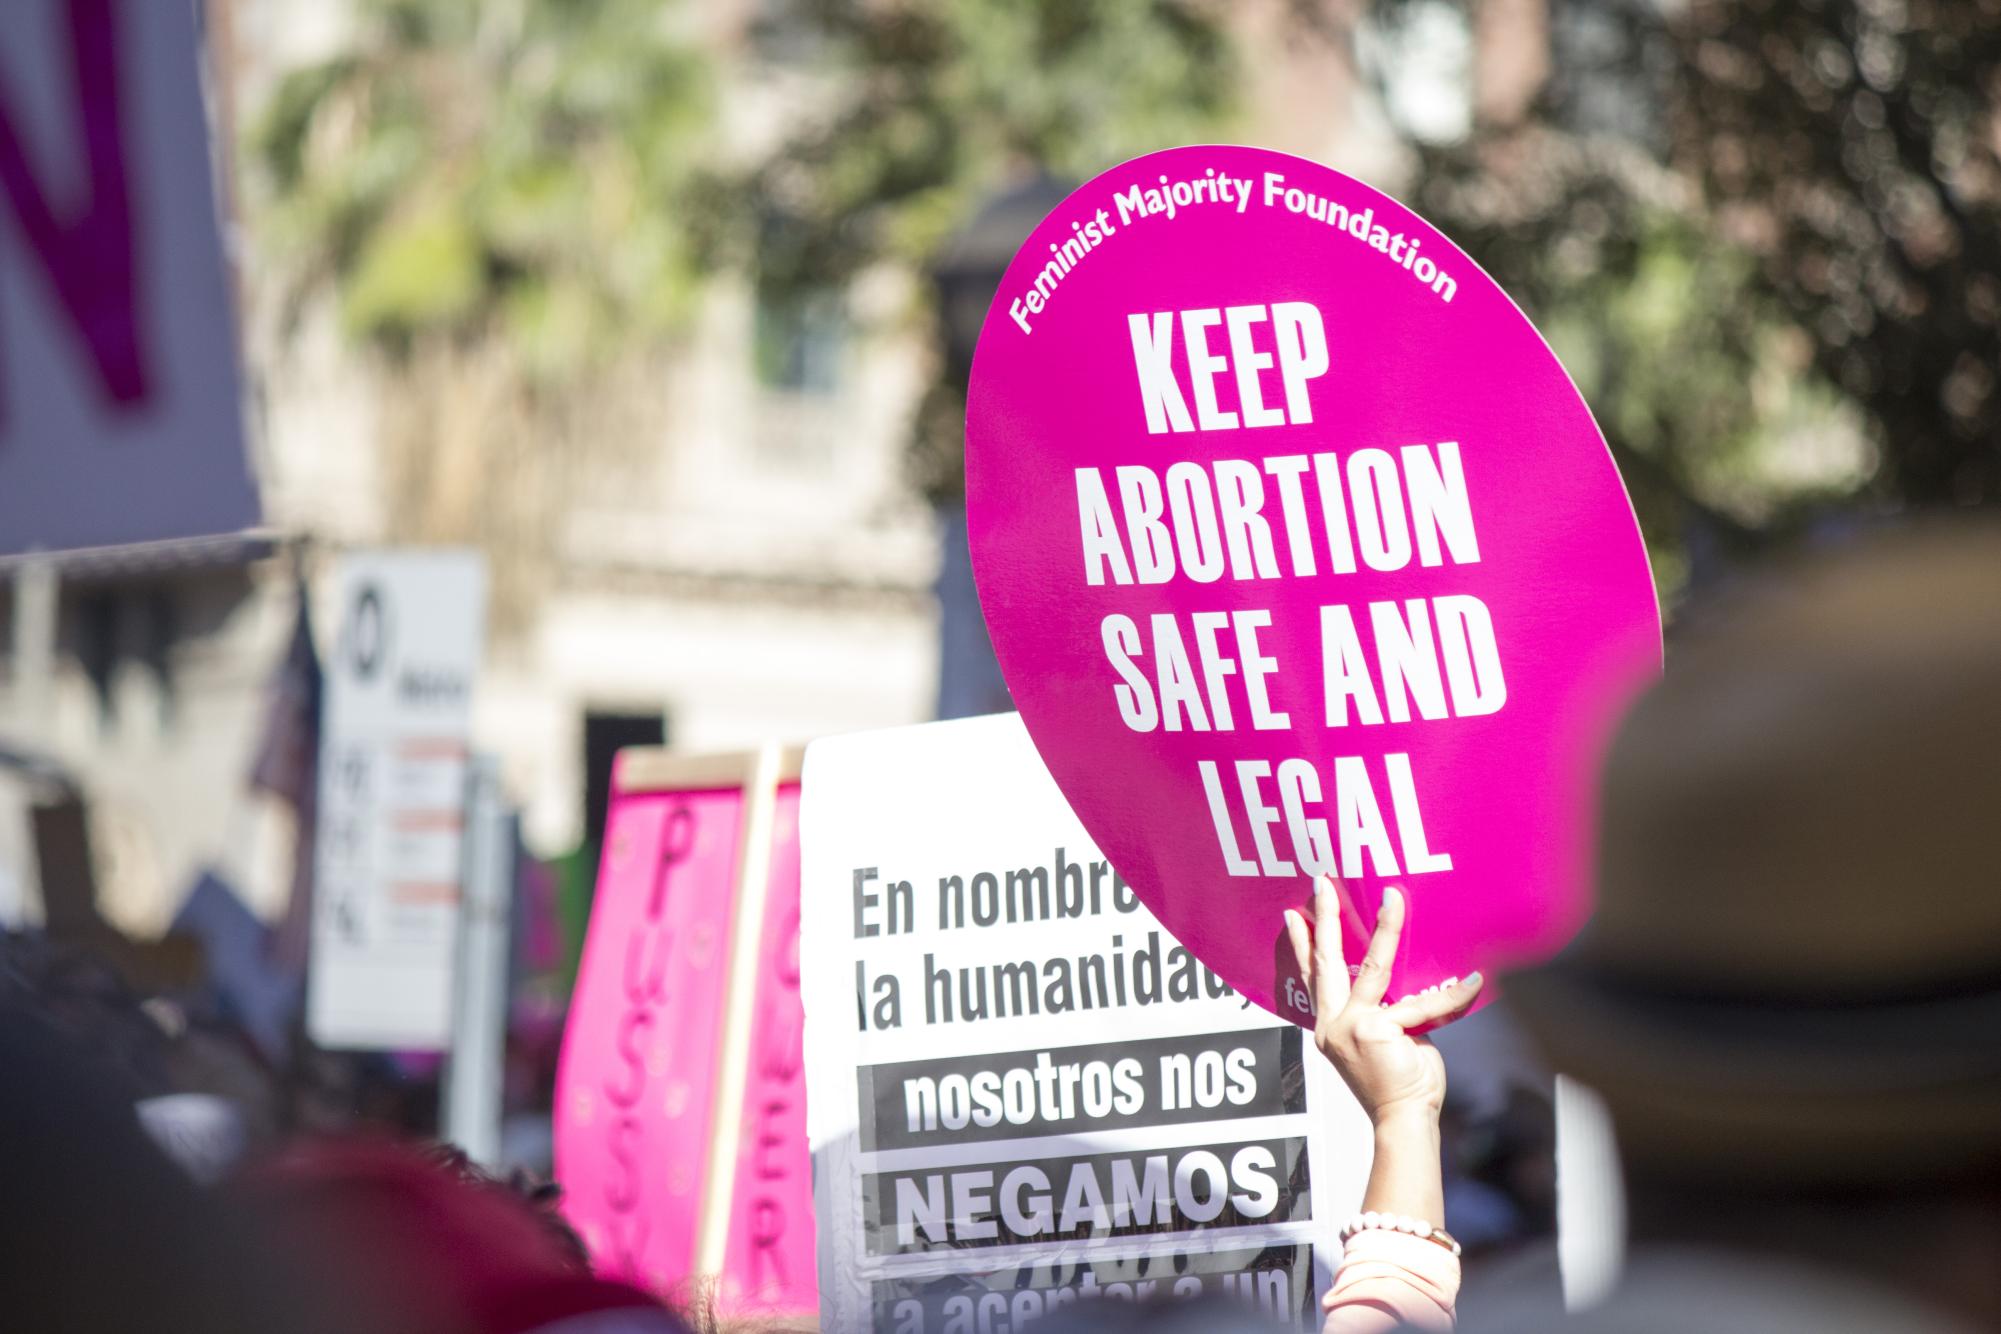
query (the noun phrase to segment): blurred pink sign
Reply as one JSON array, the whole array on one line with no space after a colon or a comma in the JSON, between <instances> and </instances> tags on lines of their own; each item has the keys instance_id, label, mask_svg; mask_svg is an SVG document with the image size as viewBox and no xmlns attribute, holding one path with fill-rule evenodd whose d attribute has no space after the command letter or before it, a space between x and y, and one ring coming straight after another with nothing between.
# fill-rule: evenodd
<instances>
[{"instance_id":1,"label":"blurred pink sign","mask_svg":"<svg viewBox=\"0 0 2001 1334\"><path fill-rule=\"evenodd\" d=\"M1634 514L1600 432L1555 356L1508 296L1442 234L1388 196L1308 160L1254 148L1196 146L1153 154L1111 170L1073 193L1024 244L1004 278L980 339L967 407L969 532L981 602L1007 683L1044 760L1090 834L1170 930L1241 991L1277 1012L1303 1017L1272 967L1282 909L1306 902L1312 873L1336 869L1347 881L1346 948L1359 951L1385 884L1404 885L1412 908L1392 985L1398 995L1489 964L1542 956L1566 943L1586 914L1589 775L1616 711L1661 665L1658 605Z\"/></svg>"},{"instance_id":2,"label":"blurred pink sign","mask_svg":"<svg viewBox=\"0 0 2001 1334\"><path fill-rule=\"evenodd\" d=\"M817 1310L809 1158L803 1127L801 1020L796 961L799 890L796 781L762 795L771 817L767 889L754 897L739 892L752 795L747 770L741 787L628 784L627 752L608 816L601 873L564 1041L556 1089L555 1152L566 1212L604 1272L683 1299L712 1282L719 1309L728 1314L786 1314ZM732 986L732 959L756 974L750 987ZM729 1176L710 1177L720 1151ZM743 998L743 1012L732 1014L732 995Z\"/></svg>"}]
</instances>

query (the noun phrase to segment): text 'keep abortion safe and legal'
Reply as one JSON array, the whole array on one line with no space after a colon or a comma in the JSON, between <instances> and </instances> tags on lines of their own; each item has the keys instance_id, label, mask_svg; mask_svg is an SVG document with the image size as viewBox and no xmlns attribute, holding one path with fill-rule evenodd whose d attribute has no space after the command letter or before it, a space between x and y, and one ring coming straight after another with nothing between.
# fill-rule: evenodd
<instances>
[{"instance_id":1,"label":"text 'keep abortion safe and legal'","mask_svg":"<svg viewBox=\"0 0 2001 1334\"><path fill-rule=\"evenodd\" d=\"M1074 470L1083 582L1093 587L1257 581L1473 565L1482 556L1458 441L1377 447ZM1319 605L1317 664L1282 663L1270 643L1274 613L1263 608L1105 615L1099 622L1109 704L1133 733L1213 733L1367 729L1389 723L1436 722L1495 714L1507 703L1507 684L1493 618L1483 601L1468 593ZM1230 876L1418 875L1452 869L1452 853L1427 837L1419 775L1406 751L1309 759L1201 759L1191 777L1205 792L1223 868ZM1127 321L1137 391L1134 407L1150 435L1211 434L1314 422L1313 397L1330 367L1323 315L1311 302L1132 313ZM1273 705L1273 679L1299 669L1318 673L1311 713ZM1235 406L1221 406L1217 385L1226 375L1235 382Z\"/></svg>"}]
</instances>

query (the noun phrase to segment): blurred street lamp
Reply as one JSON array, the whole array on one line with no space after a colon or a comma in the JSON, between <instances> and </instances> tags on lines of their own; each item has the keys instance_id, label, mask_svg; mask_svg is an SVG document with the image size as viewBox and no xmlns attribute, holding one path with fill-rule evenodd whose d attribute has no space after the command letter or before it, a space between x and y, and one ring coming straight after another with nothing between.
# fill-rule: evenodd
<instances>
[{"instance_id":1,"label":"blurred street lamp","mask_svg":"<svg viewBox=\"0 0 2001 1334\"><path fill-rule=\"evenodd\" d=\"M1068 196L1074 186L1043 174L987 199L969 221L948 239L931 266L946 354L947 380L963 390L968 381L974 352L988 307L1010 262L1031 231Z\"/></svg>"},{"instance_id":2,"label":"blurred street lamp","mask_svg":"<svg viewBox=\"0 0 2001 1334\"><path fill-rule=\"evenodd\" d=\"M943 535L943 555L937 588L940 610L940 666L937 717L954 718L1013 709L978 606L968 549L963 491L963 412L974 354L986 315L1009 263L1037 224L1065 198L1073 187L1044 174L990 197L942 247L929 272L937 300L941 380L933 395L941 408L954 414L954 426L939 439L918 441L918 448L933 448L948 456L936 459L934 492Z\"/></svg>"}]
</instances>

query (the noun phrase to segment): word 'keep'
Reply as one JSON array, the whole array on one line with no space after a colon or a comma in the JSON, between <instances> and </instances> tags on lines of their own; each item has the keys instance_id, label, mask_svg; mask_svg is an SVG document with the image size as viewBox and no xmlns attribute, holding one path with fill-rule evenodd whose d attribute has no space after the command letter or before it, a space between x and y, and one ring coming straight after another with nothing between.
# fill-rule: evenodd
<instances>
[{"instance_id":1,"label":"word 'keep'","mask_svg":"<svg viewBox=\"0 0 2001 1334\"><path fill-rule=\"evenodd\" d=\"M1306 384L1328 371L1329 357L1321 313L1309 302L1278 303L1128 315L1128 324L1149 433L1204 431L1310 423L1313 417ZM1236 410L1225 409L1218 402L1217 379L1234 369ZM1176 371L1177 325L1181 334L1178 345L1194 404L1192 417ZM1269 399L1262 374L1276 368L1284 407Z\"/></svg>"}]
</instances>

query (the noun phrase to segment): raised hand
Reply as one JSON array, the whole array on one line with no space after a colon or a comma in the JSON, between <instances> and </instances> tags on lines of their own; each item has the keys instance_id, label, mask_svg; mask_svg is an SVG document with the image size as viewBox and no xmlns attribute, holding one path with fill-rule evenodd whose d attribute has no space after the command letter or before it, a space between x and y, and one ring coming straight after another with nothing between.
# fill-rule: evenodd
<instances>
[{"instance_id":1,"label":"raised hand","mask_svg":"<svg viewBox=\"0 0 2001 1334\"><path fill-rule=\"evenodd\" d=\"M1401 1113L1416 1112L1436 1120L1445 1094L1445 1069L1436 1047L1419 1034L1462 1015L1478 995L1484 980L1478 972L1388 1003L1385 996L1407 908L1401 889L1387 887L1367 952L1351 978L1342 953L1337 880L1330 874L1316 879L1312 922L1293 909L1285 913L1289 941L1315 1013L1314 1040L1376 1124Z\"/></svg>"}]
</instances>

